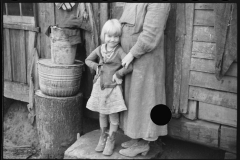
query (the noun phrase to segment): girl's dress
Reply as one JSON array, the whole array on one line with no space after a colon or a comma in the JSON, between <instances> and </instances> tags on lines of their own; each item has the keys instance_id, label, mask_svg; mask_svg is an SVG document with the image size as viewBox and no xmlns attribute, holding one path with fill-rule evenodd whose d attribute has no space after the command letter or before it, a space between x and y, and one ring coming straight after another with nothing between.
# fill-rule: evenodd
<instances>
[{"instance_id":1,"label":"girl's dress","mask_svg":"<svg viewBox=\"0 0 240 160\"><path fill-rule=\"evenodd\" d=\"M97 80L93 85L93 89L92 90L91 95L87 103L86 108L88 108L90 110L98 112L102 114L110 114L120 112L126 110L127 110L127 108L124 101L122 93L122 89L121 85L117 85L116 87L112 88L106 88L102 90L100 86L100 75ZM105 44L101 46L101 53L103 57L105 62L109 60L113 54L115 50L112 51L112 53L106 54L107 52L105 47L107 46Z\"/></svg>"}]
</instances>

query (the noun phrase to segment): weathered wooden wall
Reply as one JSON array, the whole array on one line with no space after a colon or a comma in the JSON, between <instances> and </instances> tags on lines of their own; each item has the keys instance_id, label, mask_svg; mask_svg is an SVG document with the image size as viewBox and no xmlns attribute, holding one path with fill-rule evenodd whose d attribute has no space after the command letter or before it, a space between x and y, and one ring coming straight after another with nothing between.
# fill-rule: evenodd
<instances>
[{"instance_id":1,"label":"weathered wooden wall","mask_svg":"<svg viewBox=\"0 0 240 160\"><path fill-rule=\"evenodd\" d=\"M4 25L3 34L3 39L4 49L3 53L4 63L3 62L4 68L4 96L10 98L27 102L28 100L28 95L29 79L30 68L32 61L32 55L35 41L35 37L39 29L34 27L24 27L18 24L14 25L8 25Z\"/></svg>"},{"instance_id":2,"label":"weathered wooden wall","mask_svg":"<svg viewBox=\"0 0 240 160\"><path fill-rule=\"evenodd\" d=\"M184 8L185 14L181 20L185 19L185 26L186 32L179 35L185 35L182 39L183 49L182 55L175 56L181 58L180 63L175 63L175 75L181 73L180 77L175 76L174 83L179 88L174 88L177 94L176 99L173 101L179 106L174 106L183 117L179 119L173 119L169 124L169 135L182 139L192 141L213 147L217 147L236 154L236 138L237 116L237 62L233 63L222 80L218 81L215 76L215 37L216 37L214 29L214 4L206 3L197 3L193 4L178 4L177 15L182 11L181 8ZM177 25L177 34L180 32L178 27L182 25ZM203 126L201 130L199 130L199 126ZM180 51L175 50L175 54ZM176 23L178 24L178 17ZM182 28L184 29L184 24Z\"/></svg>"}]
</instances>

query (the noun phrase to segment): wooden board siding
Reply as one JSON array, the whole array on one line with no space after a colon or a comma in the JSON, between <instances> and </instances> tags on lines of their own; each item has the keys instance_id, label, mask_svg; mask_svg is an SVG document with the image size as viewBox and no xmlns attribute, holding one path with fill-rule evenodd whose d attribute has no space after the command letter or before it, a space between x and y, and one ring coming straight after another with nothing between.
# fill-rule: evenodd
<instances>
[{"instance_id":1,"label":"wooden board siding","mask_svg":"<svg viewBox=\"0 0 240 160\"><path fill-rule=\"evenodd\" d=\"M198 42L194 41L193 43L192 50L192 57L196 57L209 59L213 59L215 58L216 48L216 44L214 43L202 42Z\"/></svg>"},{"instance_id":2,"label":"wooden board siding","mask_svg":"<svg viewBox=\"0 0 240 160\"><path fill-rule=\"evenodd\" d=\"M38 22L40 29L41 27L40 40L40 48L41 48L39 52L40 52L40 57L43 58L51 58L51 47L50 38L45 34L46 30L50 25L54 25L55 23L55 11L54 13L55 8L55 4L53 3L38 3L38 14L39 24Z\"/></svg>"},{"instance_id":3,"label":"wooden board siding","mask_svg":"<svg viewBox=\"0 0 240 160\"><path fill-rule=\"evenodd\" d=\"M174 138L185 140L213 147L218 147L218 134L220 126L219 124L212 123L199 120L192 121L187 119L183 117L179 118L181 119L171 119L171 120L168 124L168 135L169 135Z\"/></svg>"},{"instance_id":4,"label":"wooden board siding","mask_svg":"<svg viewBox=\"0 0 240 160\"><path fill-rule=\"evenodd\" d=\"M236 154L231 153L229 152L225 152L224 160L225 159L237 159Z\"/></svg>"},{"instance_id":5,"label":"wooden board siding","mask_svg":"<svg viewBox=\"0 0 240 160\"><path fill-rule=\"evenodd\" d=\"M235 109L228 108L216 105L206 103L202 102L199 102L199 105L198 118L204 120L221 124L232 126L236 127L237 125L237 110Z\"/></svg>"},{"instance_id":6,"label":"wooden board siding","mask_svg":"<svg viewBox=\"0 0 240 160\"><path fill-rule=\"evenodd\" d=\"M214 11L212 10L195 10L194 19L194 25L209 26L214 26Z\"/></svg>"},{"instance_id":7,"label":"wooden board siding","mask_svg":"<svg viewBox=\"0 0 240 160\"><path fill-rule=\"evenodd\" d=\"M189 99L190 99L207 103L212 104L229 108L236 109L237 109L237 94L234 93L224 92L216 90L199 87L191 86L189 88Z\"/></svg>"},{"instance_id":8,"label":"wooden board siding","mask_svg":"<svg viewBox=\"0 0 240 160\"><path fill-rule=\"evenodd\" d=\"M123 8L125 4L125 2L115 2L117 3L112 3L110 4L111 6L110 14L111 12L110 18L114 18L119 19L121 17L123 10Z\"/></svg>"},{"instance_id":9,"label":"wooden board siding","mask_svg":"<svg viewBox=\"0 0 240 160\"><path fill-rule=\"evenodd\" d=\"M180 103L181 84L181 76L182 60L181 62L183 52L183 48L185 40L186 29L185 18L185 4L183 3L177 3L176 16L176 31L175 52L174 77L174 83L173 87L174 91L173 100L173 113L177 114L179 113Z\"/></svg>"},{"instance_id":10,"label":"wooden board siding","mask_svg":"<svg viewBox=\"0 0 240 160\"><path fill-rule=\"evenodd\" d=\"M188 100L188 112L185 114L183 114L184 117L191 120L196 120L197 118L197 116L198 112L197 114L198 110L198 101L192 100Z\"/></svg>"},{"instance_id":11,"label":"wooden board siding","mask_svg":"<svg viewBox=\"0 0 240 160\"><path fill-rule=\"evenodd\" d=\"M4 95L5 97L21 101L26 102L30 101L29 100L29 88L26 84L13 82L5 81L4 82Z\"/></svg>"},{"instance_id":12,"label":"wooden board siding","mask_svg":"<svg viewBox=\"0 0 240 160\"><path fill-rule=\"evenodd\" d=\"M195 9L202 9L206 10L210 9L210 10L214 9L214 4L212 3L195 3Z\"/></svg>"},{"instance_id":13,"label":"wooden board siding","mask_svg":"<svg viewBox=\"0 0 240 160\"><path fill-rule=\"evenodd\" d=\"M225 76L219 81L217 80L214 74L200 72L194 71L190 71L190 85L195 86L206 88L214 89L216 90L225 91L233 93L237 93L237 78L235 77Z\"/></svg>"},{"instance_id":14,"label":"wooden board siding","mask_svg":"<svg viewBox=\"0 0 240 160\"><path fill-rule=\"evenodd\" d=\"M220 142L220 146L219 146L220 148L228 151L234 153L236 153L237 137L237 129L235 128L222 125L221 126L221 131Z\"/></svg>"},{"instance_id":15,"label":"wooden board siding","mask_svg":"<svg viewBox=\"0 0 240 160\"><path fill-rule=\"evenodd\" d=\"M12 67L13 81L22 83L26 83L27 82L26 79L26 65L25 48L25 37L24 30L19 30L11 29L10 32L10 42L11 50L10 48L12 60Z\"/></svg>"},{"instance_id":16,"label":"wooden board siding","mask_svg":"<svg viewBox=\"0 0 240 160\"><path fill-rule=\"evenodd\" d=\"M27 84L30 84L29 79L30 81L30 73L32 61L33 61L34 43L36 36L37 33L35 32L30 31L26 31L26 52L27 60L26 58L27 62Z\"/></svg>"},{"instance_id":17,"label":"wooden board siding","mask_svg":"<svg viewBox=\"0 0 240 160\"><path fill-rule=\"evenodd\" d=\"M187 113L188 109L188 96L189 78L189 73L191 61L192 40L193 31L193 27L194 9L194 3L186 3L185 6L186 25L186 32L184 45L182 57L182 67L181 71L182 71L181 82L181 86L180 105L180 112L183 113Z\"/></svg>"},{"instance_id":18,"label":"wooden board siding","mask_svg":"<svg viewBox=\"0 0 240 160\"><path fill-rule=\"evenodd\" d=\"M166 105L171 109L169 110L173 110L173 98L174 90L173 85L174 75L175 51L175 43L176 25L176 8L177 4L173 3L172 3L168 18L166 25L165 33L164 38L164 53L166 61L166 66L169 66L164 68L167 70L164 72L168 73L164 75L167 77L165 78L166 94L167 95L166 98Z\"/></svg>"},{"instance_id":19,"label":"wooden board siding","mask_svg":"<svg viewBox=\"0 0 240 160\"><path fill-rule=\"evenodd\" d=\"M191 58L191 64L190 69L195 71L199 71L208 73L212 73L215 74L215 61L213 60L205 59L195 58ZM237 63L232 63L232 64L226 73L225 76L230 76L237 77Z\"/></svg>"},{"instance_id":20,"label":"wooden board siding","mask_svg":"<svg viewBox=\"0 0 240 160\"><path fill-rule=\"evenodd\" d=\"M214 27L202 26L194 26L193 35L193 41L208 42L215 42L215 32Z\"/></svg>"},{"instance_id":21,"label":"wooden board siding","mask_svg":"<svg viewBox=\"0 0 240 160\"><path fill-rule=\"evenodd\" d=\"M12 57L11 59L10 46L10 40L9 29L5 29L3 30L4 46L4 80L7 80L12 81L12 70L11 61Z\"/></svg>"}]
</instances>

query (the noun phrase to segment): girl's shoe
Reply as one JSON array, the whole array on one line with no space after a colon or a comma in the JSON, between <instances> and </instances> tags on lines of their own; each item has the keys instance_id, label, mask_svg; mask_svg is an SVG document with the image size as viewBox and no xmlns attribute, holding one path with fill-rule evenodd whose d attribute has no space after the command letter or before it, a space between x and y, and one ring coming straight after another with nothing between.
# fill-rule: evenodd
<instances>
[{"instance_id":1,"label":"girl's shoe","mask_svg":"<svg viewBox=\"0 0 240 160\"><path fill-rule=\"evenodd\" d=\"M113 132L112 135L110 135L107 139L106 145L103 152L103 155L109 156L112 155L115 144L115 134L117 133Z\"/></svg>"},{"instance_id":2,"label":"girl's shoe","mask_svg":"<svg viewBox=\"0 0 240 160\"><path fill-rule=\"evenodd\" d=\"M102 152L104 150L106 143L108 134L106 133L107 127L105 127L101 129L101 136L100 136L98 144L96 148L95 147L95 151L100 152Z\"/></svg>"},{"instance_id":3,"label":"girl's shoe","mask_svg":"<svg viewBox=\"0 0 240 160\"><path fill-rule=\"evenodd\" d=\"M131 139L131 140L123 143L120 145L124 148L129 148L130 147L139 141L139 139Z\"/></svg>"},{"instance_id":4,"label":"girl's shoe","mask_svg":"<svg viewBox=\"0 0 240 160\"><path fill-rule=\"evenodd\" d=\"M139 154L144 155L142 156L146 156L146 155L150 149L149 143L148 142L144 140L140 140L140 141L134 144L130 147L126 149L122 149L118 152L122 155L129 157L134 157L138 155Z\"/></svg>"}]
</instances>

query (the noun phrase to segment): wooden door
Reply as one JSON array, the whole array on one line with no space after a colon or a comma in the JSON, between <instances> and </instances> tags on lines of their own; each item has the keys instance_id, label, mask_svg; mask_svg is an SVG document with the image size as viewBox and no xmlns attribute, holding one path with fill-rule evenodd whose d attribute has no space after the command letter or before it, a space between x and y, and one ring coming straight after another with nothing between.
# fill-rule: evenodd
<instances>
[{"instance_id":1,"label":"wooden door","mask_svg":"<svg viewBox=\"0 0 240 160\"><path fill-rule=\"evenodd\" d=\"M30 68L32 61L33 48L36 44L36 35L39 31L39 29L36 25L35 17L36 7L34 3L4 3L3 28L4 26L3 33L3 42L4 50L3 54L4 64L4 95L5 97L23 101L28 102L28 95L30 75Z\"/></svg>"}]
</instances>

